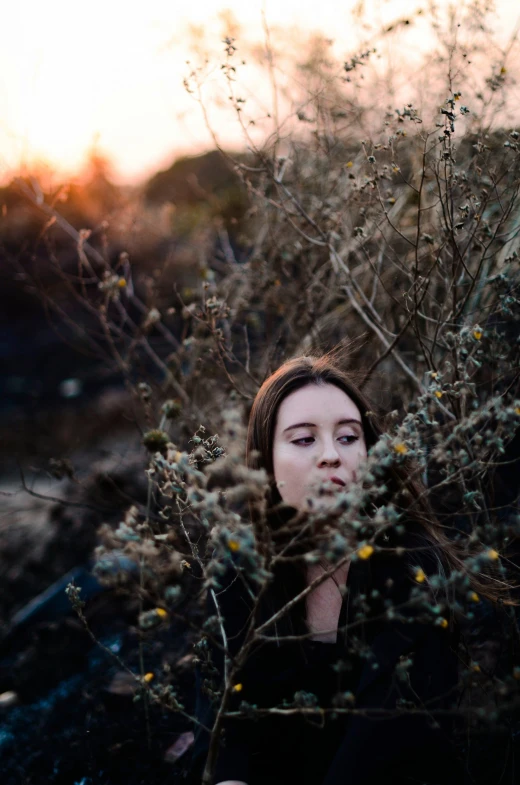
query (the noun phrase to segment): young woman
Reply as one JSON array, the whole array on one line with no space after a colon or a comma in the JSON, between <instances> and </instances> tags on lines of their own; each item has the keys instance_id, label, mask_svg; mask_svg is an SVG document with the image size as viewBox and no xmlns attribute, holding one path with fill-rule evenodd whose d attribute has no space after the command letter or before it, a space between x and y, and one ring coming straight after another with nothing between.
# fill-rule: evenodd
<instances>
[{"instance_id":1,"label":"young woman","mask_svg":"<svg viewBox=\"0 0 520 785\"><path fill-rule=\"evenodd\" d=\"M334 538L334 528L305 533L305 517L316 508L328 509L337 494L350 488L381 432L370 405L353 382L330 358L301 356L284 363L260 388L251 410L247 441L247 464L252 468L264 467L270 478L268 529L255 528L258 545L282 556L273 568L273 579L259 602L239 558L223 578L217 598L224 623L229 656L236 657L252 623L254 629L271 620L239 672L228 711L237 711L242 701L260 710L261 715L226 719L213 782L217 785L354 785L420 783L442 785L465 782L464 766L453 743L458 693L458 657L459 623L450 609L450 598L444 590L434 591L433 576L447 577L452 568L465 569L463 560L430 511L413 466L405 464L388 468L378 508L391 500L400 514L395 526L375 522L375 506L362 510L355 523L357 540L363 543L348 559L309 561L304 556L320 541ZM198 672L197 717L208 728L216 716L202 684L209 674ZM196 730L194 769L201 772L209 734ZM431 585L429 605L410 603L412 590L421 583L423 589ZM210 646L213 663L221 676L224 668L223 647ZM486 596L485 576L471 577L473 587ZM278 611L303 592L304 596L279 615ZM208 615L216 615L213 600L208 596ZM276 705L285 712L261 712ZM312 714L315 705L327 711Z\"/></svg>"}]
</instances>

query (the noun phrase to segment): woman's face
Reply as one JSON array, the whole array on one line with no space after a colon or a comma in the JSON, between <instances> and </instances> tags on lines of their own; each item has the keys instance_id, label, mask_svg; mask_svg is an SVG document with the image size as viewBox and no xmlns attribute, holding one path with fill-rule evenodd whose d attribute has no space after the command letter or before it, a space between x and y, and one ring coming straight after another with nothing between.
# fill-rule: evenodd
<instances>
[{"instance_id":1,"label":"woman's face","mask_svg":"<svg viewBox=\"0 0 520 785\"><path fill-rule=\"evenodd\" d=\"M313 507L330 504L333 500L333 494L356 479L356 472L361 463L366 460L367 453L359 409L349 396L335 385L327 383L322 385L309 384L293 392L282 401L278 410L273 445L273 460L275 481L283 501L299 510L308 509L307 497L313 496ZM316 499L317 490L324 481L329 489L327 494Z\"/></svg>"}]
</instances>

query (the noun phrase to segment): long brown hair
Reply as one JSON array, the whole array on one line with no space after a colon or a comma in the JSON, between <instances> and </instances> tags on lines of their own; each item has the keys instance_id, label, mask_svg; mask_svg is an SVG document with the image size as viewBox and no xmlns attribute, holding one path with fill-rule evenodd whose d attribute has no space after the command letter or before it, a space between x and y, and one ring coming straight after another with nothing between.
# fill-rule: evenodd
<instances>
[{"instance_id":1,"label":"long brown hair","mask_svg":"<svg viewBox=\"0 0 520 785\"><path fill-rule=\"evenodd\" d=\"M254 400L249 418L246 452L246 462L250 468L267 470L270 481L268 507L273 511L282 501L274 479L273 458L272 450L278 410L282 402L289 394L306 385L333 384L347 394L360 411L367 451L374 446L384 431L382 420L374 411L374 407L361 390L352 372L346 372L332 354L328 353L320 356L307 355L297 356L285 362L263 382ZM428 494L420 478L418 467L407 458L400 465L391 467L384 483L388 486L389 496L404 514L404 520L413 520L419 527L426 544L431 546L436 555L440 572L445 576L455 570L467 577L468 584L479 595L499 604L516 605L520 604L511 598L511 585L504 580L497 562L490 562L489 572L472 573L466 565L467 556L476 556L474 545L471 551L462 541L452 539L437 519L428 500Z\"/></svg>"}]
</instances>

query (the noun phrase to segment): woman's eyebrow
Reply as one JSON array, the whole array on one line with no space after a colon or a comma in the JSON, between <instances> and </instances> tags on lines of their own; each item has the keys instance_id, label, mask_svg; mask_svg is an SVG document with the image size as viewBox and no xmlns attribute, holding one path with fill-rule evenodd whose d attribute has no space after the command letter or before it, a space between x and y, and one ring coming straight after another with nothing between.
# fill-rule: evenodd
<instances>
[{"instance_id":1,"label":"woman's eyebrow","mask_svg":"<svg viewBox=\"0 0 520 785\"><path fill-rule=\"evenodd\" d=\"M316 427L314 423L303 422L302 423L298 423L290 426L284 429L283 433L290 430L300 427ZM338 421L335 425L350 424L354 423L362 427L362 423L359 420L350 418L348 419L343 419Z\"/></svg>"}]
</instances>

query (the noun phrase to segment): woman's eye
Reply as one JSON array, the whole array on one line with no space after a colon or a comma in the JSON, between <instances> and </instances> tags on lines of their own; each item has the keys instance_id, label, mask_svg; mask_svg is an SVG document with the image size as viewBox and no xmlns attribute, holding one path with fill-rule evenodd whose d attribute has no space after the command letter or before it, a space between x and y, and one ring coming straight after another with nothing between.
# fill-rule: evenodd
<instances>
[{"instance_id":1,"label":"woman's eye","mask_svg":"<svg viewBox=\"0 0 520 785\"><path fill-rule=\"evenodd\" d=\"M342 439L346 439L348 444L354 443L358 438L358 436L354 435L345 435L338 438Z\"/></svg>"}]
</instances>

